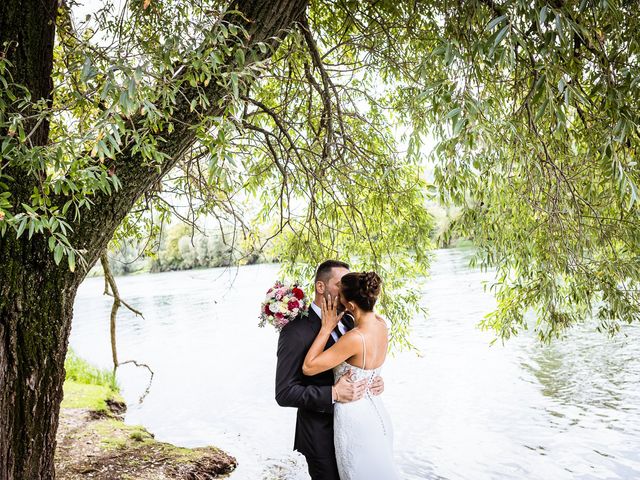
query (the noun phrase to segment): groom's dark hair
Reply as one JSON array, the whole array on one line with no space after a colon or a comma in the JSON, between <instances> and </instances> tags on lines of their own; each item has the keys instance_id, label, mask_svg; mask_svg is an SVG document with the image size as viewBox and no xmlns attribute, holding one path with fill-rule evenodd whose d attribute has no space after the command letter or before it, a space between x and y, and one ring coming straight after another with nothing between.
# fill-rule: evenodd
<instances>
[{"instance_id":1,"label":"groom's dark hair","mask_svg":"<svg viewBox=\"0 0 640 480\"><path fill-rule=\"evenodd\" d=\"M334 268L344 268L348 269L350 268L348 264L344 262L336 260L326 260L317 267L315 278L315 282L322 281L326 283L331 275L331 270Z\"/></svg>"}]
</instances>

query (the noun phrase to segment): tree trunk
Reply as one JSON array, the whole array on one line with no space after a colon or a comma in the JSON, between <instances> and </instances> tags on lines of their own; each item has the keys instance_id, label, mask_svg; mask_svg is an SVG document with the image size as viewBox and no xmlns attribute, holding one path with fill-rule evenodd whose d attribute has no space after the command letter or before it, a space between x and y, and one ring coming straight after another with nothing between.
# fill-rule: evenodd
<instances>
[{"instance_id":1,"label":"tree trunk","mask_svg":"<svg viewBox=\"0 0 640 480\"><path fill-rule=\"evenodd\" d=\"M51 76L53 64L53 51L58 0L1 0L0 5L0 53L4 50L3 44L7 43L6 56L13 66L9 70L15 83L25 86L31 94L31 98L34 102L44 97L50 106L53 84ZM36 131L30 138L33 145L44 145L48 142L49 128L49 121L44 121L38 127ZM36 121L34 120L26 126L29 130L35 126Z\"/></svg>"},{"instance_id":2,"label":"tree trunk","mask_svg":"<svg viewBox=\"0 0 640 480\"><path fill-rule=\"evenodd\" d=\"M14 231L8 231L0 240L0 480L53 479L55 442L64 376L64 366L73 305L76 288L71 288L70 276L54 263L45 238L37 234L29 241L26 234L16 240ZM52 88L51 79L57 0L22 1L18 0L3 0L0 4L0 45L7 43L6 56L13 66L9 69L13 82L26 86L30 92L32 101L44 98L50 105ZM18 180L10 185L14 206L29 202L29 196L38 181L37 177L16 167L3 166L3 172ZM48 142L49 122L44 121L37 125L34 120L25 125L27 131L37 128L30 137L32 146L42 146Z\"/></svg>"},{"instance_id":3,"label":"tree trunk","mask_svg":"<svg viewBox=\"0 0 640 480\"><path fill-rule=\"evenodd\" d=\"M0 238L0 480L55 480L54 462L55 441L65 376L64 366L71 324L73 304L77 290L87 271L79 267L74 274L69 272L65 261L56 267L45 237L36 233L30 240L25 233L17 240L12 229ZM14 66L11 70L13 81L29 88L32 100L44 98L50 102L52 87L51 76L57 0L1 0L0 5L0 47L5 41L10 43L7 56ZM194 133L185 127L184 131L174 132L166 146L169 157L158 172L154 166L145 166L139 157L125 154L114 163L123 188L111 195L95 194L95 208L83 213L80 222L72 224L74 231L68 238L76 248L85 248L89 269L105 249L116 228L133 206L136 200L175 165L183 153L195 140ZM233 9L242 11L252 42L263 41L276 45L278 36L284 37L288 29L303 16L308 0L246 0L233 3ZM21 202L29 203L29 196L39 180L33 174L4 166L4 172L17 180L9 183L12 204L18 209ZM45 120L31 138L32 145L45 145L48 140L49 124ZM183 125L197 122L196 118L190 118L189 103L187 98L175 111ZM226 92L211 90L208 94L214 105ZM66 200L57 198L60 206Z\"/></svg>"},{"instance_id":4,"label":"tree trunk","mask_svg":"<svg viewBox=\"0 0 640 480\"><path fill-rule=\"evenodd\" d=\"M43 239L34 237L31 241L9 235L0 238L0 361L0 480L45 479L55 478L53 461L59 410L63 395L62 386L65 378L64 365L71 323L73 302L78 288L68 272L54 263Z\"/></svg>"}]
</instances>

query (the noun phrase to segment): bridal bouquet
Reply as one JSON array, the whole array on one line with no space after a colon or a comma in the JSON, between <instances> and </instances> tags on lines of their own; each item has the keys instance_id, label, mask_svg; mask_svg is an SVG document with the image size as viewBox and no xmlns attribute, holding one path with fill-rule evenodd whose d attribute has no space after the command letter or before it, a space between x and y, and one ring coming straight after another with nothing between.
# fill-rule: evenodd
<instances>
[{"instance_id":1,"label":"bridal bouquet","mask_svg":"<svg viewBox=\"0 0 640 480\"><path fill-rule=\"evenodd\" d=\"M299 314L308 315L308 310L309 302L302 289L300 289L296 284L286 285L278 281L268 290L265 300L261 305L261 309L259 327L263 327L268 323L272 325L279 331Z\"/></svg>"}]
</instances>

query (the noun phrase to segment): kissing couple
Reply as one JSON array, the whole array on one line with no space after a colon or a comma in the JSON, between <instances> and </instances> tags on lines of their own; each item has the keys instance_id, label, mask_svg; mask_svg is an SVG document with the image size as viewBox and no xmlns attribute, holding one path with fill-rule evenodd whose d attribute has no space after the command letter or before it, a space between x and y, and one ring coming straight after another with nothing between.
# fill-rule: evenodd
<instances>
[{"instance_id":1,"label":"kissing couple","mask_svg":"<svg viewBox=\"0 0 640 480\"><path fill-rule=\"evenodd\" d=\"M275 398L280 406L297 408L294 448L305 456L312 480L395 480L400 478L393 457L393 431L390 419L380 396L384 390L384 383L379 374L386 357L388 346L388 330L385 320L373 311L380 292L382 281L376 272L350 272L348 264L335 260L327 260L318 266L315 277L315 296L306 316L300 315L282 328L278 341Z\"/></svg>"}]
</instances>

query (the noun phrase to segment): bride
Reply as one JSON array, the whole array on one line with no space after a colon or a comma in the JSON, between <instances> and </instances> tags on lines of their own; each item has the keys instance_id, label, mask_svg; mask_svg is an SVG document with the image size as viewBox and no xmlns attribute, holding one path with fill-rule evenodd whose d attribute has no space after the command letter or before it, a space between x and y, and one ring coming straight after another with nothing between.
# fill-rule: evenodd
<instances>
[{"instance_id":1,"label":"bride","mask_svg":"<svg viewBox=\"0 0 640 480\"><path fill-rule=\"evenodd\" d=\"M304 361L303 374L310 376L332 369L336 380L349 370L353 371L353 382L367 378L369 383L378 375L385 360L388 346L388 331L385 321L372 310L380 293L381 279L375 272L354 272L343 275L338 298L323 298L322 313L322 326ZM368 390L361 400L348 403L336 403L334 409L334 441L338 468L341 480L399 480L399 473L393 459L393 432L391 422L380 396L374 396ZM355 318L355 327L340 337L332 347L323 351L329 337L344 313L337 314L338 301Z\"/></svg>"}]
</instances>

